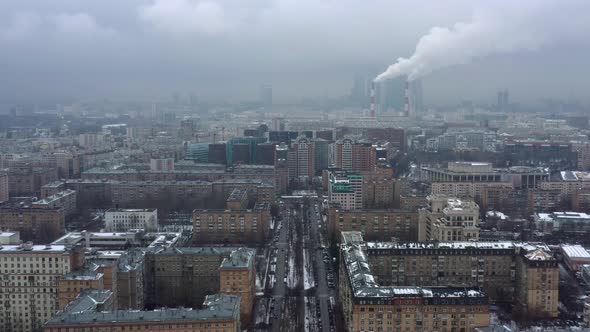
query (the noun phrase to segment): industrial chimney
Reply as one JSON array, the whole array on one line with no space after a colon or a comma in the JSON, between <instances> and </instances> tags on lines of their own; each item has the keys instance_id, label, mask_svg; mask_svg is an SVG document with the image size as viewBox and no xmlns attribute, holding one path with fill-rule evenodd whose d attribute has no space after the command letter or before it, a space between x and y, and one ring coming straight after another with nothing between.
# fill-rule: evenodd
<instances>
[{"instance_id":1,"label":"industrial chimney","mask_svg":"<svg viewBox=\"0 0 590 332\"><path fill-rule=\"evenodd\" d=\"M371 118L375 118L375 82L373 81L371 82L370 99L370 116Z\"/></svg>"}]
</instances>

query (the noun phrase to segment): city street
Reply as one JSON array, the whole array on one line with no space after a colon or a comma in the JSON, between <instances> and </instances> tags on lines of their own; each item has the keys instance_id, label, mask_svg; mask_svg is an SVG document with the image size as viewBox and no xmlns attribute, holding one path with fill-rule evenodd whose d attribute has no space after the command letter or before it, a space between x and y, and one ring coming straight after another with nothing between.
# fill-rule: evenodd
<instances>
[{"instance_id":1,"label":"city street","mask_svg":"<svg viewBox=\"0 0 590 332\"><path fill-rule=\"evenodd\" d=\"M319 199L305 198L286 199L280 210L281 218L276 222L274 231L270 241L269 269L270 273L267 282L267 296L259 299L260 316L255 320L259 331L263 322L268 322L269 330L278 332L291 331L327 332L335 331L333 315L333 305L336 294L334 287L337 275L333 266L333 258L328 256L327 230L325 222L322 218L321 203ZM262 318L267 311L270 316L267 320Z\"/></svg>"}]
</instances>

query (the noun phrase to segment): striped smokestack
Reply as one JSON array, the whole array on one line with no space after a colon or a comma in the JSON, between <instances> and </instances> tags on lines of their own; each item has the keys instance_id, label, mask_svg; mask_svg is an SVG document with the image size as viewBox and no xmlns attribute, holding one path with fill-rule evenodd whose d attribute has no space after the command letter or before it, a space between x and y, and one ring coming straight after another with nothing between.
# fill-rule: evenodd
<instances>
[{"instance_id":1,"label":"striped smokestack","mask_svg":"<svg viewBox=\"0 0 590 332\"><path fill-rule=\"evenodd\" d=\"M404 116L407 117L409 116L409 81L406 81L405 84L405 95L404 112Z\"/></svg>"},{"instance_id":2,"label":"striped smokestack","mask_svg":"<svg viewBox=\"0 0 590 332\"><path fill-rule=\"evenodd\" d=\"M370 99L370 117L375 118L375 82L373 81L371 82Z\"/></svg>"}]
</instances>

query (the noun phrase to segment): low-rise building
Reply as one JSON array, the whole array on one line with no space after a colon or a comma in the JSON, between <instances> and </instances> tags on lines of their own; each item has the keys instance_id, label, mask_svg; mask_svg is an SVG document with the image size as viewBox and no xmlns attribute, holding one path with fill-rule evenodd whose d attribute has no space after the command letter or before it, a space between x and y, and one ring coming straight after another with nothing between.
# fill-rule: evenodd
<instances>
[{"instance_id":1,"label":"low-rise building","mask_svg":"<svg viewBox=\"0 0 590 332\"><path fill-rule=\"evenodd\" d=\"M580 212L553 212L551 213L537 213L534 217L537 228L539 230L546 233L559 232L586 232L590 231L590 215Z\"/></svg>"},{"instance_id":2,"label":"low-rise building","mask_svg":"<svg viewBox=\"0 0 590 332\"><path fill-rule=\"evenodd\" d=\"M580 245L568 245L562 244L560 247L563 258L566 265L571 271L576 272L580 272L582 266L590 264L590 253L584 248Z\"/></svg>"},{"instance_id":3,"label":"low-rise building","mask_svg":"<svg viewBox=\"0 0 590 332\"><path fill-rule=\"evenodd\" d=\"M66 234L52 242L53 245L80 245L86 248L90 248L100 250L124 250L130 247L169 247L178 243L183 233L167 232L147 233L142 230L133 230L126 232L89 232L85 231L79 232L71 232Z\"/></svg>"},{"instance_id":4,"label":"low-rise building","mask_svg":"<svg viewBox=\"0 0 590 332\"><path fill-rule=\"evenodd\" d=\"M135 229L142 229L148 232L154 232L158 230L158 215L157 209L110 209L105 212L105 229L108 231L119 231L117 232L127 231Z\"/></svg>"}]
</instances>

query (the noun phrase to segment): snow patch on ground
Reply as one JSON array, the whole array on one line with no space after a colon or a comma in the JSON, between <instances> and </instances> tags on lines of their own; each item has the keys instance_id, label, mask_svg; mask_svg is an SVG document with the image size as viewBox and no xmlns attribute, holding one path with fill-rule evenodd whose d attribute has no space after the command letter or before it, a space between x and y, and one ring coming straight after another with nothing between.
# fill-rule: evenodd
<instances>
[{"instance_id":1,"label":"snow patch on ground","mask_svg":"<svg viewBox=\"0 0 590 332\"><path fill-rule=\"evenodd\" d=\"M257 299L256 304L254 310L254 324L258 326L262 324L268 325L270 321L270 313L272 302L275 301L271 298L266 298L262 297Z\"/></svg>"},{"instance_id":2,"label":"snow patch on ground","mask_svg":"<svg viewBox=\"0 0 590 332\"><path fill-rule=\"evenodd\" d=\"M303 269L304 285L304 289L307 290L312 288L316 286L313 271L313 266L308 249L304 249L303 262Z\"/></svg>"},{"instance_id":3,"label":"snow patch on ground","mask_svg":"<svg viewBox=\"0 0 590 332\"><path fill-rule=\"evenodd\" d=\"M290 253L288 260L287 271L288 269L287 280L287 287L291 289L293 289L297 286L298 282L298 277L295 264L295 260L294 256Z\"/></svg>"}]
</instances>

